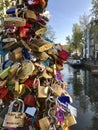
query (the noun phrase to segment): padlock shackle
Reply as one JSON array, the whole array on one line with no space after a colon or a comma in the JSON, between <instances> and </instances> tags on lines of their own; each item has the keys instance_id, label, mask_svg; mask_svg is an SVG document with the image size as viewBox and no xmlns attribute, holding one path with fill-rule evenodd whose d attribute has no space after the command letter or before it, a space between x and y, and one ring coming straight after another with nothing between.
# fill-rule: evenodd
<instances>
[{"instance_id":1,"label":"padlock shackle","mask_svg":"<svg viewBox=\"0 0 98 130\"><path fill-rule=\"evenodd\" d=\"M14 103L18 101L19 105L19 106L18 109L19 107L18 111L18 113L21 107L21 112L24 113L24 106L25 108L24 103L22 99L17 99L13 101L12 101L10 105L9 106L8 112L12 112L13 110L13 105L16 104ZM22 104L22 109L21 106L20 101Z\"/></svg>"}]
</instances>

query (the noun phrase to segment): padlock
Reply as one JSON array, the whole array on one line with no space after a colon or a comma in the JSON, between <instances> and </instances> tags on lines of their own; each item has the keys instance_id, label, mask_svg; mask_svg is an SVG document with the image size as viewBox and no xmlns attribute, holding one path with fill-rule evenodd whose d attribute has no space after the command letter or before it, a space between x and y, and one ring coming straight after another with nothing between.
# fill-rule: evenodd
<instances>
[{"instance_id":1,"label":"padlock","mask_svg":"<svg viewBox=\"0 0 98 130\"><path fill-rule=\"evenodd\" d=\"M67 127L77 124L77 122L75 118L72 114L70 114L70 113L66 115L65 118L64 122L64 126Z\"/></svg>"},{"instance_id":2,"label":"padlock","mask_svg":"<svg viewBox=\"0 0 98 130\"><path fill-rule=\"evenodd\" d=\"M3 70L0 74L0 78L3 79L7 77L11 68L9 65L8 67Z\"/></svg>"},{"instance_id":3,"label":"padlock","mask_svg":"<svg viewBox=\"0 0 98 130\"><path fill-rule=\"evenodd\" d=\"M35 98L32 94L27 94L29 95L25 96L24 101L25 104L30 107L34 107L35 105L35 101L36 103Z\"/></svg>"},{"instance_id":4,"label":"padlock","mask_svg":"<svg viewBox=\"0 0 98 130\"><path fill-rule=\"evenodd\" d=\"M6 14L15 14L15 8L8 8L10 9L6 10Z\"/></svg>"},{"instance_id":5,"label":"padlock","mask_svg":"<svg viewBox=\"0 0 98 130\"><path fill-rule=\"evenodd\" d=\"M35 114L37 110L35 107L27 107L26 111L24 112L27 114L33 117Z\"/></svg>"},{"instance_id":6,"label":"padlock","mask_svg":"<svg viewBox=\"0 0 98 130\"><path fill-rule=\"evenodd\" d=\"M39 86L38 89L38 98L47 98L48 91L48 87L43 86Z\"/></svg>"},{"instance_id":7,"label":"padlock","mask_svg":"<svg viewBox=\"0 0 98 130\"><path fill-rule=\"evenodd\" d=\"M19 30L19 37L22 38L28 38L29 36L29 28L25 27L20 27Z\"/></svg>"},{"instance_id":8,"label":"padlock","mask_svg":"<svg viewBox=\"0 0 98 130\"><path fill-rule=\"evenodd\" d=\"M39 123L41 130L48 130L50 125L50 123L48 117L44 117L40 119L39 122Z\"/></svg>"},{"instance_id":9,"label":"padlock","mask_svg":"<svg viewBox=\"0 0 98 130\"><path fill-rule=\"evenodd\" d=\"M52 48L53 46L53 44L49 42L48 42L45 40L41 38L42 39L32 39L30 43L30 46L33 51L38 52L44 52ZM48 54L47 53L47 55L48 55Z\"/></svg>"},{"instance_id":10,"label":"padlock","mask_svg":"<svg viewBox=\"0 0 98 130\"><path fill-rule=\"evenodd\" d=\"M59 122L63 122L64 120L64 112L57 108L56 115L56 117Z\"/></svg>"},{"instance_id":11,"label":"padlock","mask_svg":"<svg viewBox=\"0 0 98 130\"><path fill-rule=\"evenodd\" d=\"M15 77L16 74L19 68L20 64L21 63L16 63L12 65L10 70L8 74L8 78L11 79L14 77Z\"/></svg>"},{"instance_id":12,"label":"padlock","mask_svg":"<svg viewBox=\"0 0 98 130\"><path fill-rule=\"evenodd\" d=\"M22 48L20 47L17 48L12 51L12 53L11 57L14 62L20 61L20 58L21 60L23 56L22 53Z\"/></svg>"},{"instance_id":13,"label":"padlock","mask_svg":"<svg viewBox=\"0 0 98 130\"><path fill-rule=\"evenodd\" d=\"M0 55L5 56L7 56L5 55L9 52L6 50L4 50L2 45L3 45L2 41L0 39Z\"/></svg>"},{"instance_id":14,"label":"padlock","mask_svg":"<svg viewBox=\"0 0 98 130\"><path fill-rule=\"evenodd\" d=\"M57 123L57 119L56 116L52 116L50 117L49 118L50 123L49 130L56 130Z\"/></svg>"},{"instance_id":15,"label":"padlock","mask_svg":"<svg viewBox=\"0 0 98 130\"><path fill-rule=\"evenodd\" d=\"M53 93L57 96L61 96L61 95L63 91L60 84L56 83L52 83L54 84L51 84L51 89Z\"/></svg>"},{"instance_id":16,"label":"padlock","mask_svg":"<svg viewBox=\"0 0 98 130\"><path fill-rule=\"evenodd\" d=\"M4 98L7 94L9 90L8 91L8 87L4 87L0 88L0 99Z\"/></svg>"},{"instance_id":17,"label":"padlock","mask_svg":"<svg viewBox=\"0 0 98 130\"><path fill-rule=\"evenodd\" d=\"M24 120L26 116L24 112L24 106L25 108L23 101L21 99L17 99L12 102L11 103L9 106L8 112L5 116L4 122L3 123L3 127L9 128L13 128L22 127L24 126ZM18 110L17 108L18 106ZM22 112L19 112L20 111Z\"/></svg>"}]
</instances>

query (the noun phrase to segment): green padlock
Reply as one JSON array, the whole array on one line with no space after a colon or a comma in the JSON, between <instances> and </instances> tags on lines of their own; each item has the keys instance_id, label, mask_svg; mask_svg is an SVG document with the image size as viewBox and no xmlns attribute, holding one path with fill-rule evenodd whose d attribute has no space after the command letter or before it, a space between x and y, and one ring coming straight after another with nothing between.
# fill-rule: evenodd
<instances>
[{"instance_id":1,"label":"green padlock","mask_svg":"<svg viewBox=\"0 0 98 130\"><path fill-rule=\"evenodd\" d=\"M9 72L11 68L9 65L8 67L3 70L0 74L0 78L3 79L7 77Z\"/></svg>"},{"instance_id":2,"label":"green padlock","mask_svg":"<svg viewBox=\"0 0 98 130\"><path fill-rule=\"evenodd\" d=\"M9 89L9 91L13 91L15 84L12 80L8 80L7 85L7 86Z\"/></svg>"}]
</instances>

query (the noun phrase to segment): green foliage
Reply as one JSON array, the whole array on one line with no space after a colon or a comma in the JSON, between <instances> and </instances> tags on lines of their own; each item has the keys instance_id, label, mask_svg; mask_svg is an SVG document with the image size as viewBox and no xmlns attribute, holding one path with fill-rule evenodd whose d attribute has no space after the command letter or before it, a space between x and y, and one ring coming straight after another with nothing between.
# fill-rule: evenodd
<instances>
[{"instance_id":1,"label":"green foliage","mask_svg":"<svg viewBox=\"0 0 98 130\"><path fill-rule=\"evenodd\" d=\"M77 24L73 24L73 30L72 37L68 36L66 37L66 41L68 45L69 43L69 49L68 50L69 52L73 52L75 50L79 50L81 53L83 48L82 41L83 32L81 30L80 26L76 23Z\"/></svg>"},{"instance_id":2,"label":"green foliage","mask_svg":"<svg viewBox=\"0 0 98 130\"><path fill-rule=\"evenodd\" d=\"M72 41L72 37L68 35L67 37L66 35L66 43L69 44L68 50L71 54L75 49Z\"/></svg>"},{"instance_id":3,"label":"green foliage","mask_svg":"<svg viewBox=\"0 0 98 130\"><path fill-rule=\"evenodd\" d=\"M67 37L66 35L66 40L67 44L71 44L72 40L71 42L71 39L69 35Z\"/></svg>"},{"instance_id":4,"label":"green foliage","mask_svg":"<svg viewBox=\"0 0 98 130\"><path fill-rule=\"evenodd\" d=\"M71 54L75 49L73 45L74 44L70 44L69 48L68 49L68 50Z\"/></svg>"},{"instance_id":5,"label":"green foliage","mask_svg":"<svg viewBox=\"0 0 98 130\"><path fill-rule=\"evenodd\" d=\"M95 25L91 26L90 31L91 38L95 40L96 42L97 40L96 44L98 41L98 23L95 23ZM93 22L94 22L94 21L93 20Z\"/></svg>"},{"instance_id":6,"label":"green foliage","mask_svg":"<svg viewBox=\"0 0 98 130\"><path fill-rule=\"evenodd\" d=\"M80 26L76 23L77 24L73 24L73 33L72 37L73 41L73 44L76 50L79 48L80 48L80 44L82 43L82 39L83 33L81 30Z\"/></svg>"},{"instance_id":7,"label":"green foliage","mask_svg":"<svg viewBox=\"0 0 98 130\"><path fill-rule=\"evenodd\" d=\"M90 31L91 35L93 32L94 34L93 38L96 40L98 36L98 0L92 0L92 5L91 14L95 17L93 18L92 19L91 23L95 23L91 26Z\"/></svg>"},{"instance_id":8,"label":"green foliage","mask_svg":"<svg viewBox=\"0 0 98 130\"><path fill-rule=\"evenodd\" d=\"M98 18L98 0L92 0L92 5L91 14L96 18Z\"/></svg>"}]
</instances>

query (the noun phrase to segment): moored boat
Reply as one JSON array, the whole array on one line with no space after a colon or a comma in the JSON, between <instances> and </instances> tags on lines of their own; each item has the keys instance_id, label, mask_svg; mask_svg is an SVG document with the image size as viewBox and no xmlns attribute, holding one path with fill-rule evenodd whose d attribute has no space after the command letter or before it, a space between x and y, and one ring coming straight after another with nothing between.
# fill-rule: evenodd
<instances>
[{"instance_id":1,"label":"moored boat","mask_svg":"<svg viewBox=\"0 0 98 130\"><path fill-rule=\"evenodd\" d=\"M81 67L82 65L82 63L80 59L75 59L69 58L67 61L67 63L73 67Z\"/></svg>"}]
</instances>

